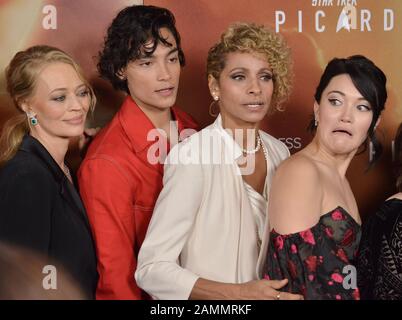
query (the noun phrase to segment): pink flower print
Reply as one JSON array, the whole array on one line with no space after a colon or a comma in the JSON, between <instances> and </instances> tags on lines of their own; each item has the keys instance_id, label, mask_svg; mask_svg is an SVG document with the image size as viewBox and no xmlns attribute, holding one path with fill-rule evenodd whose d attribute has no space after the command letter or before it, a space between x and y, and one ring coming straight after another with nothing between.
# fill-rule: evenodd
<instances>
[{"instance_id":1,"label":"pink flower print","mask_svg":"<svg viewBox=\"0 0 402 320\"><path fill-rule=\"evenodd\" d=\"M341 242L341 245L345 247L350 246L355 240L355 235L353 230L352 229L348 229L345 233L343 238Z\"/></svg>"},{"instance_id":2,"label":"pink flower print","mask_svg":"<svg viewBox=\"0 0 402 320\"><path fill-rule=\"evenodd\" d=\"M308 271L313 273L316 272L317 262L317 257L315 256L309 256L305 261L305 262L307 266Z\"/></svg>"},{"instance_id":3,"label":"pink flower print","mask_svg":"<svg viewBox=\"0 0 402 320\"><path fill-rule=\"evenodd\" d=\"M341 300L342 299L340 295L339 294L335 296L336 300Z\"/></svg>"},{"instance_id":4,"label":"pink flower print","mask_svg":"<svg viewBox=\"0 0 402 320\"><path fill-rule=\"evenodd\" d=\"M304 231L300 232L300 235L306 243L311 243L309 244L315 245L315 240L313 235L310 229L306 230L308 231Z\"/></svg>"},{"instance_id":5,"label":"pink flower print","mask_svg":"<svg viewBox=\"0 0 402 320\"><path fill-rule=\"evenodd\" d=\"M339 258L344 262L347 263L349 263L348 259L343 249L342 250L341 248L337 251L336 256Z\"/></svg>"},{"instance_id":6,"label":"pink flower print","mask_svg":"<svg viewBox=\"0 0 402 320\"><path fill-rule=\"evenodd\" d=\"M360 300L360 293L358 289L355 289L352 294L353 298L356 300Z\"/></svg>"},{"instance_id":7,"label":"pink flower print","mask_svg":"<svg viewBox=\"0 0 402 320\"><path fill-rule=\"evenodd\" d=\"M295 263L292 261L288 261L288 269L290 274L293 280L294 279L297 277L297 269Z\"/></svg>"},{"instance_id":8,"label":"pink flower print","mask_svg":"<svg viewBox=\"0 0 402 320\"><path fill-rule=\"evenodd\" d=\"M332 286L334 284L333 281L328 281L328 285Z\"/></svg>"},{"instance_id":9,"label":"pink flower print","mask_svg":"<svg viewBox=\"0 0 402 320\"><path fill-rule=\"evenodd\" d=\"M333 273L331 276L332 280L333 280L338 283L342 283L343 281L343 277L338 273Z\"/></svg>"},{"instance_id":10,"label":"pink flower print","mask_svg":"<svg viewBox=\"0 0 402 320\"><path fill-rule=\"evenodd\" d=\"M335 210L332 214L331 216L333 220L337 221L342 220L344 220L344 216L343 215L339 210Z\"/></svg>"},{"instance_id":11,"label":"pink flower print","mask_svg":"<svg viewBox=\"0 0 402 320\"><path fill-rule=\"evenodd\" d=\"M310 274L308 277L309 281L313 281L314 279L314 275Z\"/></svg>"},{"instance_id":12,"label":"pink flower print","mask_svg":"<svg viewBox=\"0 0 402 320\"><path fill-rule=\"evenodd\" d=\"M291 247L291 252L295 254L298 252L297 248L295 244L292 244Z\"/></svg>"},{"instance_id":13,"label":"pink flower print","mask_svg":"<svg viewBox=\"0 0 402 320\"><path fill-rule=\"evenodd\" d=\"M282 236L277 236L274 241L274 243L276 250L282 250L283 248L284 241L283 240Z\"/></svg>"},{"instance_id":14,"label":"pink flower print","mask_svg":"<svg viewBox=\"0 0 402 320\"><path fill-rule=\"evenodd\" d=\"M330 227L326 227L325 230L326 233L329 238L333 238L334 233L332 228Z\"/></svg>"},{"instance_id":15,"label":"pink flower print","mask_svg":"<svg viewBox=\"0 0 402 320\"><path fill-rule=\"evenodd\" d=\"M270 280L270 278L268 274L265 274L263 278L267 280Z\"/></svg>"}]
</instances>

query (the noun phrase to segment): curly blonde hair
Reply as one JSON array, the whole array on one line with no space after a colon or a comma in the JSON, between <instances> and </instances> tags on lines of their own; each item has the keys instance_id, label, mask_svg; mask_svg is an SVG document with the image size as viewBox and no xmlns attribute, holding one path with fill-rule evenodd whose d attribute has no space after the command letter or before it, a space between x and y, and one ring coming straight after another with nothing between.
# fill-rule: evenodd
<instances>
[{"instance_id":1,"label":"curly blonde hair","mask_svg":"<svg viewBox=\"0 0 402 320\"><path fill-rule=\"evenodd\" d=\"M270 111L271 112L276 110L283 111L282 105L289 97L291 92L293 79L293 66L290 49L281 35L263 26L252 23L233 23L221 36L220 41L213 46L208 52L207 65L207 76L211 75L218 80L223 69L224 69L227 54L233 52L258 53L263 54L272 69L273 74L274 88Z\"/></svg>"}]
</instances>

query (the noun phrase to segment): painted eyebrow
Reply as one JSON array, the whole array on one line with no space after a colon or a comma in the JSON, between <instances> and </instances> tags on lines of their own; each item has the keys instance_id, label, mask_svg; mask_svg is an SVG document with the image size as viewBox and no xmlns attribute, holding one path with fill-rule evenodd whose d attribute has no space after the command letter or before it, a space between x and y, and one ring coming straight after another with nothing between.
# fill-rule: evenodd
<instances>
[{"instance_id":1,"label":"painted eyebrow","mask_svg":"<svg viewBox=\"0 0 402 320\"><path fill-rule=\"evenodd\" d=\"M332 93L337 93L343 96L346 96L345 93L342 92L337 90L333 90L333 91L328 92L327 96L328 95ZM358 100L367 101L368 103L368 100L362 96L363 97L359 97Z\"/></svg>"},{"instance_id":2,"label":"painted eyebrow","mask_svg":"<svg viewBox=\"0 0 402 320\"><path fill-rule=\"evenodd\" d=\"M250 71L248 70L250 69L241 67L237 67L232 69L228 72L230 73L236 71ZM272 70L271 70L267 68L263 68L257 72L259 73L264 72L268 72L272 74L273 74Z\"/></svg>"},{"instance_id":3,"label":"painted eyebrow","mask_svg":"<svg viewBox=\"0 0 402 320\"><path fill-rule=\"evenodd\" d=\"M58 91L66 91L69 89L65 88L57 88L53 90L49 93L51 94ZM79 85L74 89L76 90L80 89L82 87L88 87L83 83Z\"/></svg>"},{"instance_id":4,"label":"painted eyebrow","mask_svg":"<svg viewBox=\"0 0 402 320\"><path fill-rule=\"evenodd\" d=\"M328 92L327 95L334 93L341 94L339 95L345 96L345 93L342 92L337 90L335 90Z\"/></svg>"}]
</instances>

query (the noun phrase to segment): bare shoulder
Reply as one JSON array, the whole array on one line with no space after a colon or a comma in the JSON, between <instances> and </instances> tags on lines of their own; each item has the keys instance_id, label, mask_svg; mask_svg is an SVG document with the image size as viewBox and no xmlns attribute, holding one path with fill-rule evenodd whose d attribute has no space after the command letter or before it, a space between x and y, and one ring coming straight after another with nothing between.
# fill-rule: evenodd
<instances>
[{"instance_id":1,"label":"bare shoulder","mask_svg":"<svg viewBox=\"0 0 402 320\"><path fill-rule=\"evenodd\" d=\"M278 232L284 234L292 233L305 230L315 224L319 217L323 194L322 193L320 171L315 161L299 152L283 162L279 168L273 180L270 199L269 208L270 225Z\"/></svg>"},{"instance_id":2,"label":"bare shoulder","mask_svg":"<svg viewBox=\"0 0 402 320\"><path fill-rule=\"evenodd\" d=\"M317 165L312 159L302 153L298 153L293 155L281 163L277 170L276 176L277 180L280 179L303 179L303 183L312 183L314 184L319 177L319 170Z\"/></svg>"},{"instance_id":3,"label":"bare shoulder","mask_svg":"<svg viewBox=\"0 0 402 320\"><path fill-rule=\"evenodd\" d=\"M393 195L386 200L397 199L402 200L402 192L400 192L398 193Z\"/></svg>"}]
</instances>

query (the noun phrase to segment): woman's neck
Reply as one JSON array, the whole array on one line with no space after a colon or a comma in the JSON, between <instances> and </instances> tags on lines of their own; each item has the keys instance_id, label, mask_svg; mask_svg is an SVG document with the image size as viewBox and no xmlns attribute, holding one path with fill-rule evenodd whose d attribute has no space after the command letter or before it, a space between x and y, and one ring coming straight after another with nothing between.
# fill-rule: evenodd
<instances>
[{"instance_id":1,"label":"woman's neck","mask_svg":"<svg viewBox=\"0 0 402 320\"><path fill-rule=\"evenodd\" d=\"M311 154L314 159L336 169L340 175L340 176L345 177L348 168L350 163L357 151L355 150L346 154L336 154L332 152L324 145L319 141L317 137L314 137L313 141L305 148L305 151Z\"/></svg>"},{"instance_id":2,"label":"woman's neck","mask_svg":"<svg viewBox=\"0 0 402 320\"><path fill-rule=\"evenodd\" d=\"M259 131L259 123L251 123L236 121L232 119L228 119L222 116L222 128L229 130L230 133L235 141L244 149L250 150L256 148L258 129Z\"/></svg>"},{"instance_id":3,"label":"woman's neck","mask_svg":"<svg viewBox=\"0 0 402 320\"><path fill-rule=\"evenodd\" d=\"M30 135L39 141L47 150L52 157L64 172L64 166L65 156L67 152L69 144L69 138L54 137L35 131L30 131Z\"/></svg>"}]
</instances>

